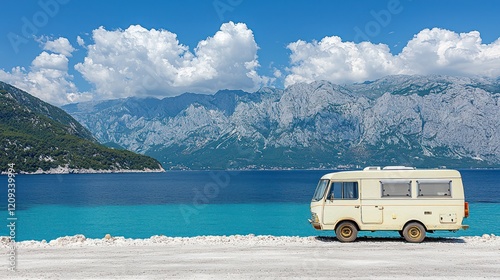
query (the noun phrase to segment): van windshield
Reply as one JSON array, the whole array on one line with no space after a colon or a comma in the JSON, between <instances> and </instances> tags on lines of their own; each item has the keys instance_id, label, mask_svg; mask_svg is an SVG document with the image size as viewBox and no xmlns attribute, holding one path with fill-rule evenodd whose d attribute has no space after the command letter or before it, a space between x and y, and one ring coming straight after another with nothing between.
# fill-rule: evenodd
<instances>
[{"instance_id":1,"label":"van windshield","mask_svg":"<svg viewBox=\"0 0 500 280\"><path fill-rule=\"evenodd\" d=\"M328 185L329 180L320 180L315 191L312 201L317 201L321 200L324 196Z\"/></svg>"}]
</instances>

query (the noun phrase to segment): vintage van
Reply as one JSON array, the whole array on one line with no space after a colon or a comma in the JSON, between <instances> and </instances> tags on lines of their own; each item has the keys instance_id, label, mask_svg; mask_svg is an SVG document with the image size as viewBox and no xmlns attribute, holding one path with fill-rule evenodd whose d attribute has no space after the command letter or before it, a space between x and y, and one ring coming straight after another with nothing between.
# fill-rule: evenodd
<instances>
[{"instance_id":1,"label":"vintage van","mask_svg":"<svg viewBox=\"0 0 500 280\"><path fill-rule=\"evenodd\" d=\"M460 229L467 229L468 225L462 225L463 219L468 217L469 213L468 204L465 200L461 174L455 170L435 169L423 170L402 166L389 166L384 168L376 167L370 167L357 171L345 171L326 174L319 181L311 202L311 217L309 221L316 230L333 230L340 242L353 242L357 237L358 231L373 231L390 230L397 231L409 242L423 242L427 232L431 233L438 230L456 231Z\"/></svg>"}]
</instances>

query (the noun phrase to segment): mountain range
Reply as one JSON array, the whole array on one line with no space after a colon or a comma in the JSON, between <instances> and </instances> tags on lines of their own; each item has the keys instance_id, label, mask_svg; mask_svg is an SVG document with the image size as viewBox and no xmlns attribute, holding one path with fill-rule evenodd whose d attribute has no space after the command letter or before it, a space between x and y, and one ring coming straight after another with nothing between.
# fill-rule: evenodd
<instances>
[{"instance_id":1,"label":"mountain range","mask_svg":"<svg viewBox=\"0 0 500 280\"><path fill-rule=\"evenodd\" d=\"M500 160L500 79L445 76L415 76L397 75L362 83L339 85L324 81L295 84L285 89L265 88L253 93L234 90L222 90L213 95L189 93L163 99L149 98L129 98L114 100L86 102L61 107L91 131L98 141L114 147L120 147L159 159L165 169L258 169L291 168L295 169L351 167L371 165L407 165L421 167L499 167Z\"/></svg>"},{"instance_id":2,"label":"mountain range","mask_svg":"<svg viewBox=\"0 0 500 280\"><path fill-rule=\"evenodd\" d=\"M6 171L8 164L14 164L16 172L37 173L48 173L90 172L147 171L163 171L160 163L155 159L128 151L112 149L99 144L90 131L84 127L64 111L6 83L0 82L0 165Z\"/></svg>"}]
</instances>

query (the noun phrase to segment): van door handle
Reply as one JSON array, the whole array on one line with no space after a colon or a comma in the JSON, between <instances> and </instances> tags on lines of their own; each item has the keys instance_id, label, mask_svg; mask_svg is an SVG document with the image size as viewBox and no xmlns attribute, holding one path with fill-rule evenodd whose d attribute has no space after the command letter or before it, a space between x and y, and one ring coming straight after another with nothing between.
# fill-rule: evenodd
<instances>
[{"instance_id":1,"label":"van door handle","mask_svg":"<svg viewBox=\"0 0 500 280\"><path fill-rule=\"evenodd\" d=\"M358 205L356 205L355 208L360 208L360 206Z\"/></svg>"}]
</instances>

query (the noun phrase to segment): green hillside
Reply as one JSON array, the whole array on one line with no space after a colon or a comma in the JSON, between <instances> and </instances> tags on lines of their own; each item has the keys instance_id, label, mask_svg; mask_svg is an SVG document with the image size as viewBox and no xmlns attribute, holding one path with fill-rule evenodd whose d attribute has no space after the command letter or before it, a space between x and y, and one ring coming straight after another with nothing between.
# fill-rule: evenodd
<instances>
[{"instance_id":1,"label":"green hillside","mask_svg":"<svg viewBox=\"0 0 500 280\"><path fill-rule=\"evenodd\" d=\"M0 170L7 169L7 164L14 163L17 171L34 172L40 169L44 171L61 166L73 169L116 170L141 170L150 169L157 170L161 168L159 162L152 158L128 151L111 149L100 144L92 137L91 133L69 115L62 110L7 84L0 81Z\"/></svg>"}]
</instances>

